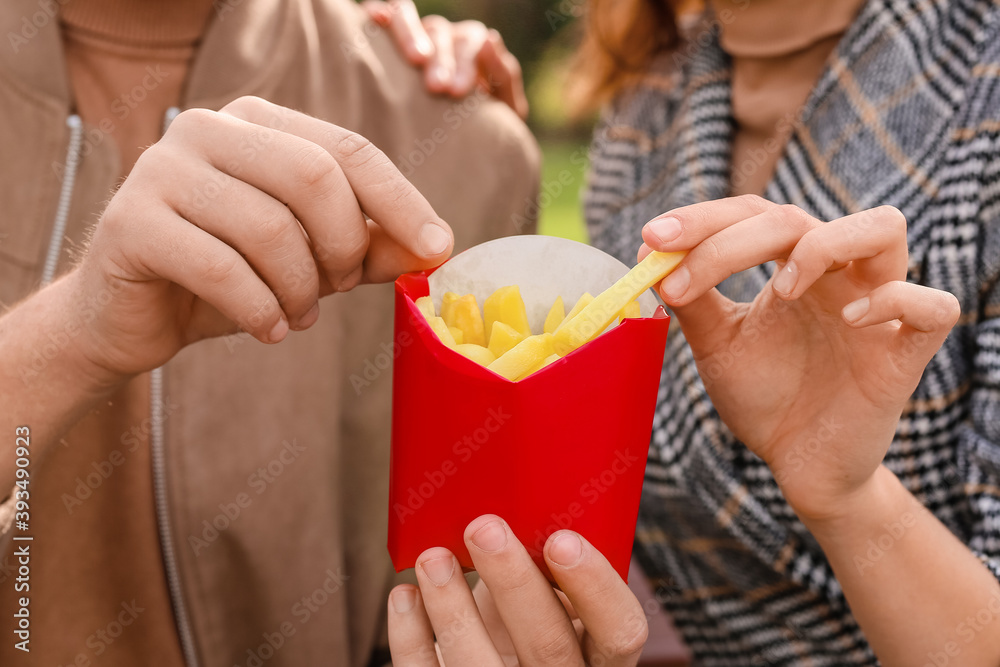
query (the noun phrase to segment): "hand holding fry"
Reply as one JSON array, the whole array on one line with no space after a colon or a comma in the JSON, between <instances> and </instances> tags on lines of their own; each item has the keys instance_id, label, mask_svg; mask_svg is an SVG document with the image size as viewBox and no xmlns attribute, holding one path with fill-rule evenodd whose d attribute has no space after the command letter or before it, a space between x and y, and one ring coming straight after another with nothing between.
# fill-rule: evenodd
<instances>
[{"instance_id":1,"label":"hand holding fry","mask_svg":"<svg viewBox=\"0 0 1000 667\"><path fill-rule=\"evenodd\" d=\"M853 509L849 502L874 476L893 438L900 414L927 364L959 317L958 302L952 294L905 282L908 259L905 218L892 207L872 209L823 224L796 207L775 205L758 197L745 196L689 206L666 213L646 225L640 258L653 251L689 253L659 288L661 295L678 317L714 405L735 436L769 464L788 502L804 518L847 516ZM729 275L777 260L777 271L752 303L734 303L714 288ZM823 444L804 458L803 445L823 435Z\"/></svg>"}]
</instances>

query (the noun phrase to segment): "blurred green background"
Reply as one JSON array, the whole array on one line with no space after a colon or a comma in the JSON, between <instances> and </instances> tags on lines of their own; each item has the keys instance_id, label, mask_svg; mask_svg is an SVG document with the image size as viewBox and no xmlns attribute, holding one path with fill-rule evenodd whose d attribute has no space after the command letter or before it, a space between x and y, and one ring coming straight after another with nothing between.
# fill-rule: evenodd
<instances>
[{"instance_id":1,"label":"blurred green background","mask_svg":"<svg viewBox=\"0 0 1000 667\"><path fill-rule=\"evenodd\" d=\"M585 0L430 0L414 0L421 15L439 14L453 21L474 19L500 31L508 48L519 60L522 66L530 108L528 123L541 145L544 161L543 165L539 233L586 241L579 196L586 177L587 167L586 156L593 119L572 120L565 104L565 84L579 36L580 27L576 20L582 12Z\"/></svg>"}]
</instances>

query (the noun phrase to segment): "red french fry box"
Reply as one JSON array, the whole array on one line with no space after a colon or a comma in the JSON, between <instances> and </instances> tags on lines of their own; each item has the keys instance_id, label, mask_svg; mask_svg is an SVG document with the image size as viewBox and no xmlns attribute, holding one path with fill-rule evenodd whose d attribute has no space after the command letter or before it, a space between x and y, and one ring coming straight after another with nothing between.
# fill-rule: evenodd
<instances>
[{"instance_id":1,"label":"red french fry box","mask_svg":"<svg viewBox=\"0 0 1000 667\"><path fill-rule=\"evenodd\" d=\"M519 284L533 332L540 333L548 310L557 296L562 296L568 310L585 291L597 295L626 273L629 267L601 251L581 243L552 237L518 236L491 241L461 253L434 271L403 275L395 283L395 337L397 357L394 362L388 548L397 572L414 566L420 552L439 545L453 552L465 568L475 567L463 539L466 525L488 512L504 518L540 568L551 578L541 553L547 538L558 529L576 530L602 552L623 579L627 577L669 319L650 290L639 298L641 318L626 320L575 351L521 381L511 382L448 348L436 337L413 302L430 294L439 313L442 293L474 294L480 306L497 287Z\"/></svg>"}]
</instances>

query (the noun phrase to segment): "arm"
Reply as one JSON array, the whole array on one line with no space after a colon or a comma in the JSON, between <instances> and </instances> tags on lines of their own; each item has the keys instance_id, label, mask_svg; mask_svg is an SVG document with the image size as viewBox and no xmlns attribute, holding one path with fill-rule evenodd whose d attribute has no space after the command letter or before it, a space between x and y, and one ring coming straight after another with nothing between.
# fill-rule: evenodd
<instances>
[{"instance_id":1,"label":"arm","mask_svg":"<svg viewBox=\"0 0 1000 667\"><path fill-rule=\"evenodd\" d=\"M905 219L895 210L882 207L823 224L793 206L776 206L757 197L740 197L676 209L649 223L643 233L648 248L665 251L690 250L680 268L660 284L660 293L678 316L713 404L734 434L769 465L788 503L823 547L859 624L883 665L925 665L933 656L961 650L961 665L996 665L1000 660L1000 632L981 632L970 638L962 624L983 609L1000 608L1000 586L986 565L916 501L881 463L893 439L899 418L923 371L959 317L957 300L948 293L904 282L908 263ZM713 288L732 273L776 260L779 270L751 304L733 303ZM857 561L887 532L893 544L872 567L862 567ZM717 363L723 354L739 356L739 364Z\"/></svg>"}]
</instances>

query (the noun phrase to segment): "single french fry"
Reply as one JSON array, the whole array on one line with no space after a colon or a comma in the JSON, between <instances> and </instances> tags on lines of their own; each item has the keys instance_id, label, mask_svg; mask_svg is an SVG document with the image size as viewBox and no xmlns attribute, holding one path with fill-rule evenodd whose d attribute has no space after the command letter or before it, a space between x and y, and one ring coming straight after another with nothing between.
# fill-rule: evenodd
<instances>
[{"instance_id":1,"label":"single french fry","mask_svg":"<svg viewBox=\"0 0 1000 667\"><path fill-rule=\"evenodd\" d=\"M479 307L473 294L467 294L450 303L447 315L441 314L448 326L463 330L463 343L486 346L483 321Z\"/></svg>"},{"instance_id":2,"label":"single french fry","mask_svg":"<svg viewBox=\"0 0 1000 667\"><path fill-rule=\"evenodd\" d=\"M633 300L621 310L617 317L619 325L624 319L635 318L639 318L641 315L640 310L640 306L637 300Z\"/></svg>"},{"instance_id":3,"label":"single french fry","mask_svg":"<svg viewBox=\"0 0 1000 667\"><path fill-rule=\"evenodd\" d=\"M530 336L531 332L524 303L517 285L498 288L484 301L484 309L485 331L492 332L493 323L499 321L509 325L519 332L524 336Z\"/></svg>"},{"instance_id":4,"label":"single french fry","mask_svg":"<svg viewBox=\"0 0 1000 667\"><path fill-rule=\"evenodd\" d=\"M459 295L453 292L445 292L442 296L442 303L440 312L440 316L451 326L452 316L452 310L455 304L460 299Z\"/></svg>"},{"instance_id":5,"label":"single french fry","mask_svg":"<svg viewBox=\"0 0 1000 667\"><path fill-rule=\"evenodd\" d=\"M541 370L547 366L561 358L558 354L553 353L540 362L539 364L528 372L522 377L527 377Z\"/></svg>"},{"instance_id":6,"label":"single french fry","mask_svg":"<svg viewBox=\"0 0 1000 667\"><path fill-rule=\"evenodd\" d=\"M464 334L463 330L457 327L449 326L448 328L452 335L457 345L462 345L464 342Z\"/></svg>"},{"instance_id":7,"label":"single french fry","mask_svg":"<svg viewBox=\"0 0 1000 667\"><path fill-rule=\"evenodd\" d=\"M488 366L496 360L495 355L488 349L482 346L473 344L460 344L455 347L457 352L483 366Z\"/></svg>"},{"instance_id":8,"label":"single french fry","mask_svg":"<svg viewBox=\"0 0 1000 667\"><path fill-rule=\"evenodd\" d=\"M566 325L588 305L595 299L590 293L584 293L577 301L569 312L556 329L556 333Z\"/></svg>"},{"instance_id":9,"label":"single french fry","mask_svg":"<svg viewBox=\"0 0 1000 667\"><path fill-rule=\"evenodd\" d=\"M442 317L433 317L428 319L428 323L431 329L446 346L454 349L456 346L456 342L450 331L444 321Z\"/></svg>"},{"instance_id":10,"label":"single french fry","mask_svg":"<svg viewBox=\"0 0 1000 667\"><path fill-rule=\"evenodd\" d=\"M544 333L539 335L528 336L488 366L489 369L512 381L516 381L524 377L542 361L553 354L553 334Z\"/></svg>"},{"instance_id":11,"label":"single french fry","mask_svg":"<svg viewBox=\"0 0 1000 667\"><path fill-rule=\"evenodd\" d=\"M553 345L556 352L564 356L601 334L625 306L672 272L681 262L687 252L668 253L653 251L645 258L612 286L599 295L570 320L564 323L554 335Z\"/></svg>"},{"instance_id":12,"label":"single french fry","mask_svg":"<svg viewBox=\"0 0 1000 667\"><path fill-rule=\"evenodd\" d=\"M489 350L498 358L512 348L518 343L526 337L511 326L501 321L494 321L489 339Z\"/></svg>"},{"instance_id":13,"label":"single french fry","mask_svg":"<svg viewBox=\"0 0 1000 667\"><path fill-rule=\"evenodd\" d=\"M544 333L554 333L558 327L565 318L565 310L563 301L561 296L557 296L545 319L544 328Z\"/></svg>"},{"instance_id":14,"label":"single french fry","mask_svg":"<svg viewBox=\"0 0 1000 667\"><path fill-rule=\"evenodd\" d=\"M432 298L429 295L416 299L415 304L417 307L427 320L436 316L435 310Z\"/></svg>"}]
</instances>

